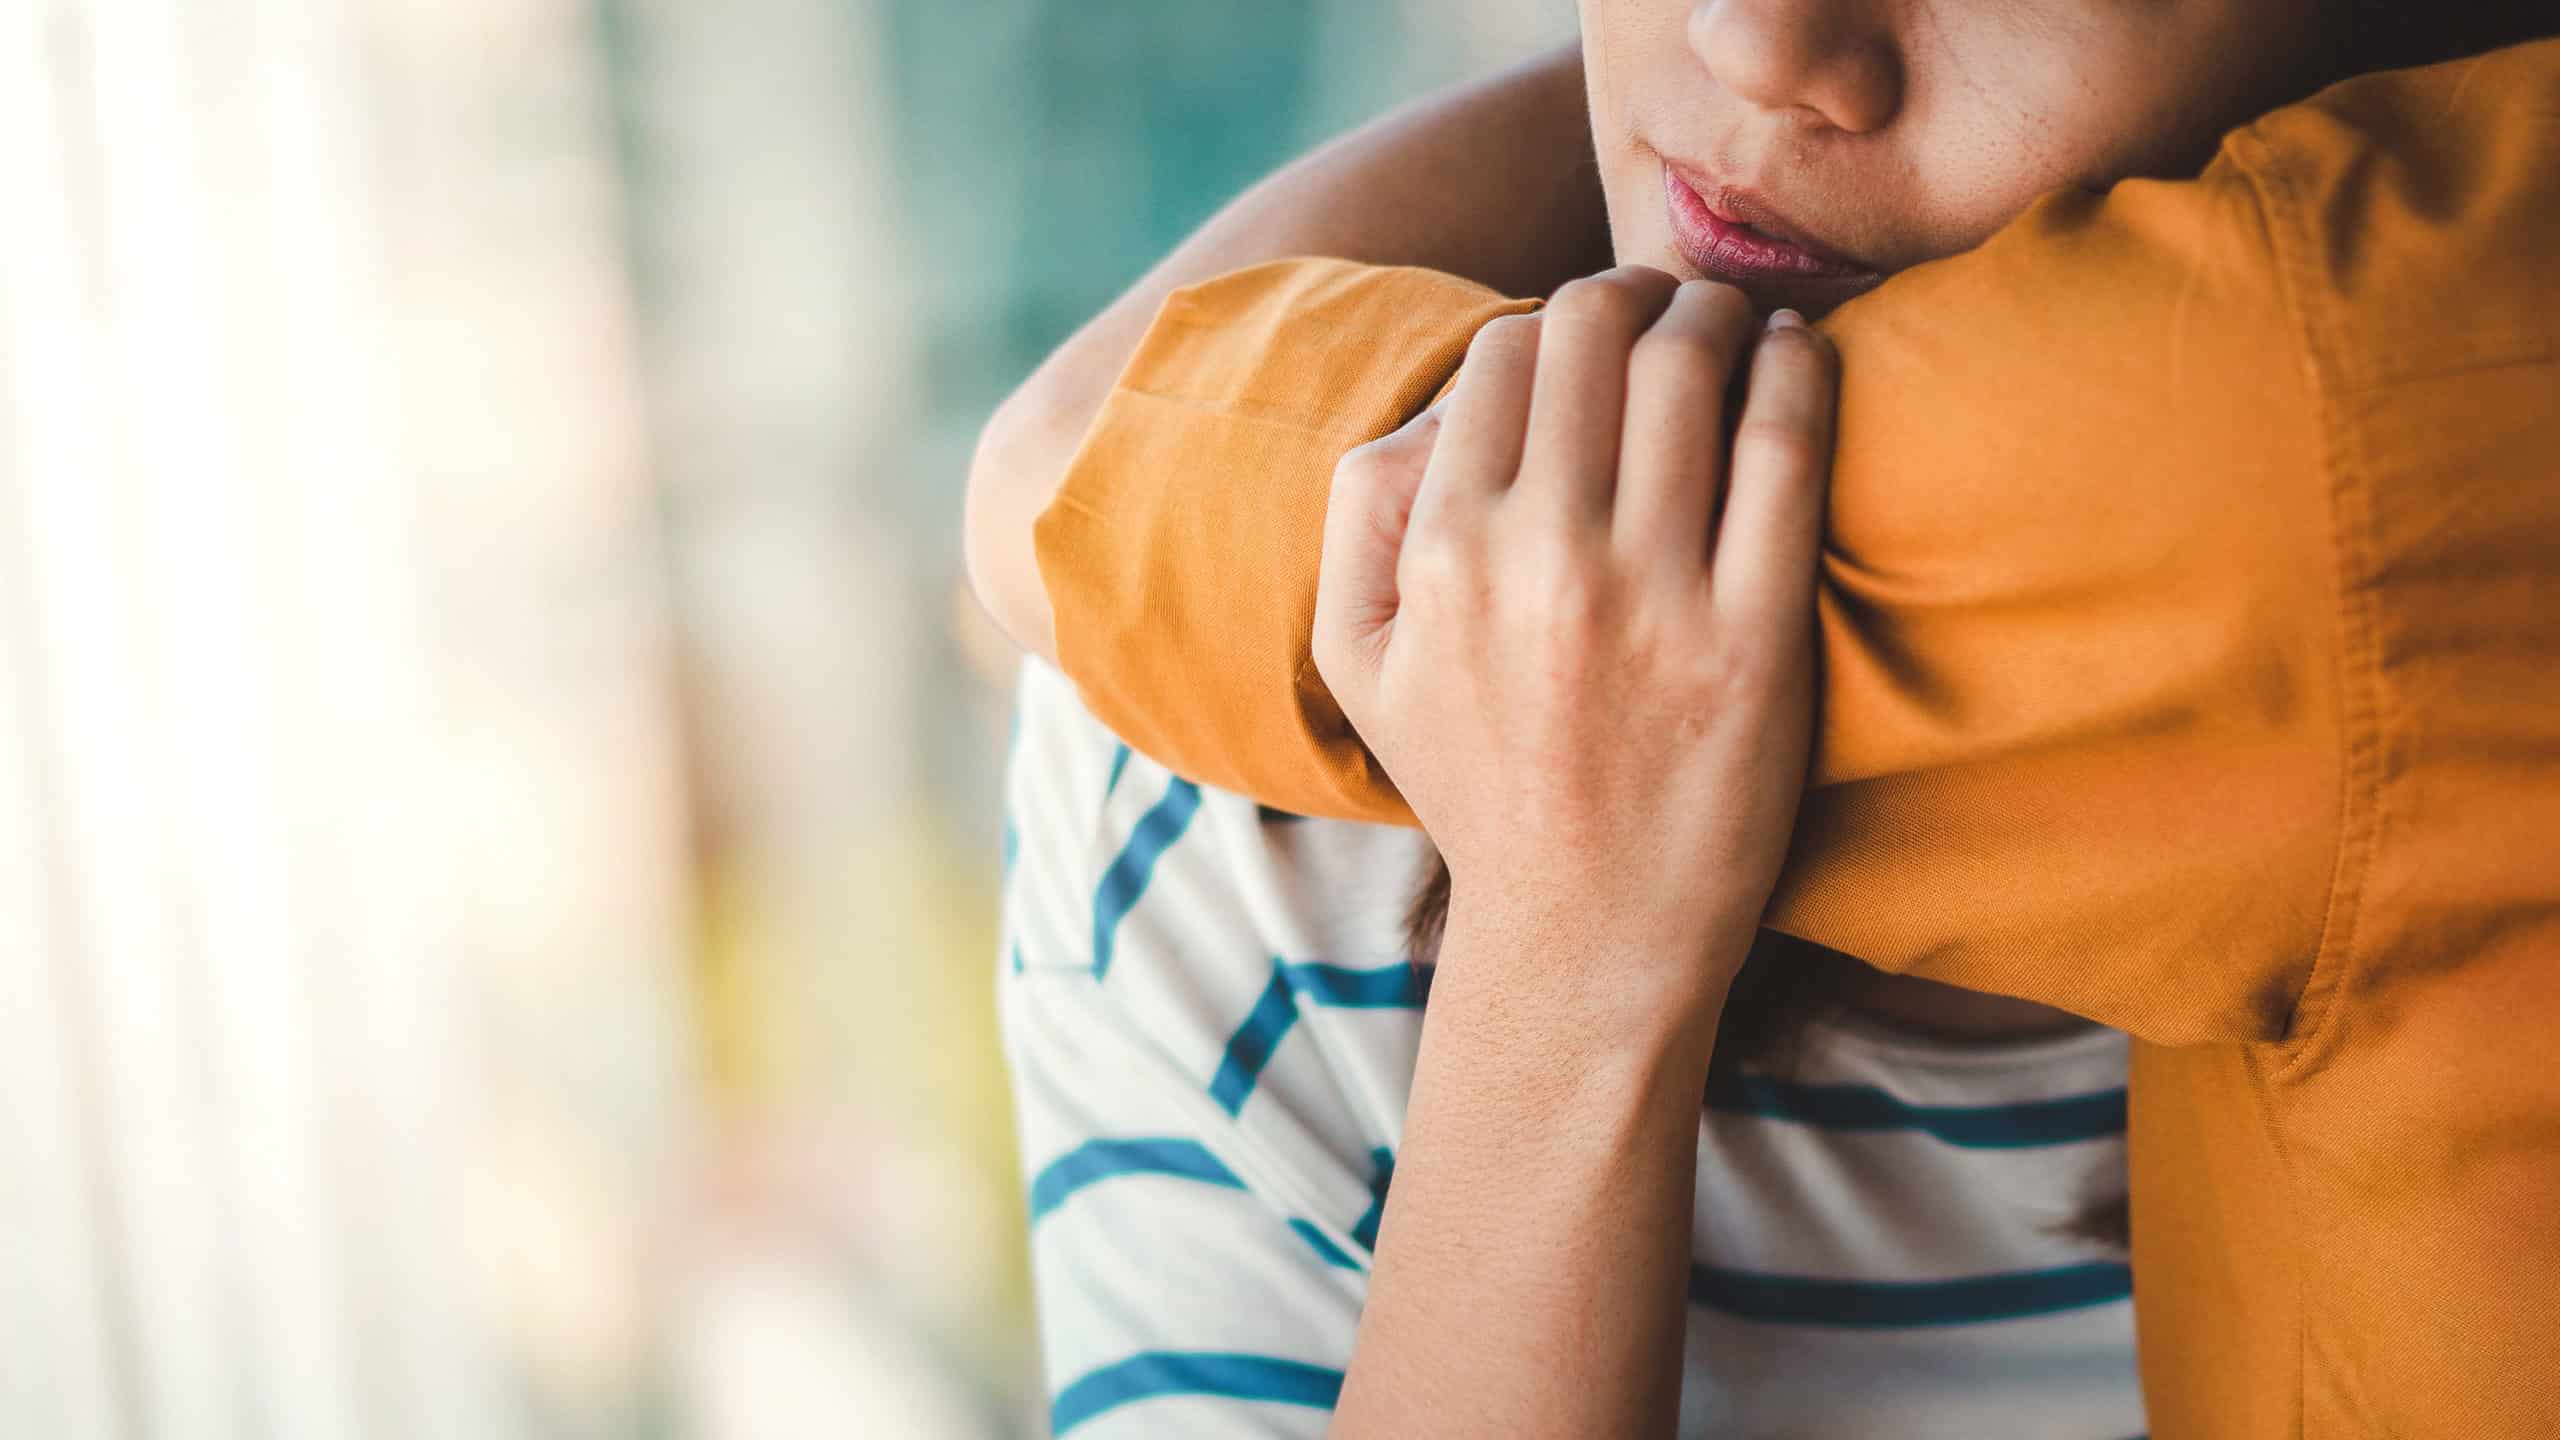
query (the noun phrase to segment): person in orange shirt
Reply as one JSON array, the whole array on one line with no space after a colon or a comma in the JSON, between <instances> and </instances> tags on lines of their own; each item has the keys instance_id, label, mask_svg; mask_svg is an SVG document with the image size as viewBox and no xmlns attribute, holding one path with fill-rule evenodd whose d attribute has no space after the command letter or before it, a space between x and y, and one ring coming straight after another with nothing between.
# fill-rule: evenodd
<instances>
[{"instance_id":1,"label":"person in orange shirt","mask_svg":"<svg viewBox=\"0 0 2560 1440\"><path fill-rule=\"evenodd\" d=\"M1706 5L1686 14L1687 38L1749 125L1687 134L1657 35L1677 7L1599 4L1585 14L1589 97L1619 253L1819 307L1906 263L1957 252L1845 306L1827 326L1847 360L1820 615L1827 696L1815 780L1767 921L1881 967L2086 1014L2136 1035L2133 1216L2146 1385L2158 1434L2550 1433L2560 1390L2537 1332L2560 1271L2560 1089L2529 1053L2560 1002L2560 873L2535 839L2560 806L2554 430L2560 47L2530 44L2443 69L2375 77L2274 112L2231 136L2197 179L2096 188L2125 174L2178 173L2196 141L2314 78L2273 62L2319 30L2195 6L2135 37L2081 11L2024 47L2016 152L1981 145L1980 168L2032 191L2073 184L2003 229L1997 183L1931 188L1903 110L1944 116L1946 40L1766 6ZM1317 814L1409 818L1313 673L1375 706L1380 682L1342 642L1315 668L1315 531L1340 454L1405 420L1447 377L1500 296L1431 275L1316 264L1252 269L1190 289L1116 338L1129 369L1091 405L1051 378L991 431L973 496L973 568L1002 617L1036 643L1054 600L1061 661L1104 719L1183 771ZM1760 197L1709 171L1741 151L1770 175L1842 177L1839 188ZM1410 486L1392 446L1344 472L1390 507ZM1020 491L1044 503L1033 604L1001 552L1031 544ZM2094 73L2123 108L2072 106ZM1987 197L1971 232L1940 196ZM2509 12L2510 37L2549 26Z\"/></svg>"}]
</instances>

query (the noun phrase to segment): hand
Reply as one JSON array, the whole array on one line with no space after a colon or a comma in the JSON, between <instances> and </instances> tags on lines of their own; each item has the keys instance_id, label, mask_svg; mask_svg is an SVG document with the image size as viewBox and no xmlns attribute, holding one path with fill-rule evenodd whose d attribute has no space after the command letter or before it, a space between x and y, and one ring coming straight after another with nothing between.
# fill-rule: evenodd
<instances>
[{"instance_id":1,"label":"hand","mask_svg":"<svg viewBox=\"0 0 2560 1440\"><path fill-rule=\"evenodd\" d=\"M1744 956L1786 850L1808 762L1814 683L1810 625L1838 378L1829 342L1783 311L1765 332L1740 291L1631 266L1567 284L1542 315L1498 319L1477 335L1446 405L1341 461L1330 505L1313 644L1320 673L1448 860L1456 905L1540 935L1643 955L1680 994L1717 1000ZM1727 446L1728 382L1747 364L1749 384Z\"/></svg>"}]
</instances>

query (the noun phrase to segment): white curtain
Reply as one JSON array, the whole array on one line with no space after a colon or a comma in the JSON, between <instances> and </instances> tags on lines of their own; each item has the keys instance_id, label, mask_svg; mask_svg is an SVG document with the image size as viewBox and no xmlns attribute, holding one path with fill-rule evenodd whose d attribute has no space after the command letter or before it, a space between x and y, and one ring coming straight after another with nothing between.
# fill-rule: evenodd
<instances>
[{"instance_id":1,"label":"white curtain","mask_svg":"<svg viewBox=\"0 0 2560 1440\"><path fill-rule=\"evenodd\" d=\"M0 1433L35 1437L486 1437L626 1430L647 1348L645 1232L690 1126L681 962L684 820L660 548L643 459L609 142L587 5L561 0L8 0L0 5Z\"/></svg>"}]
</instances>

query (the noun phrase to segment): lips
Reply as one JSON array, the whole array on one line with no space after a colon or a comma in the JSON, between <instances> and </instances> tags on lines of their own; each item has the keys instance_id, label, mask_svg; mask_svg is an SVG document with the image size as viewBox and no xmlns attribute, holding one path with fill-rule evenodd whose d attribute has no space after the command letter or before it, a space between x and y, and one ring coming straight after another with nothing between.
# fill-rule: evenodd
<instances>
[{"instance_id":1,"label":"lips","mask_svg":"<svg viewBox=\"0 0 2560 1440\"><path fill-rule=\"evenodd\" d=\"M1752 281L1866 281L1876 277L1873 270L1829 253L1796 234L1754 197L1682 172L1666 161L1662 170L1667 207L1675 242L1688 260L1704 275L1737 283Z\"/></svg>"}]
</instances>

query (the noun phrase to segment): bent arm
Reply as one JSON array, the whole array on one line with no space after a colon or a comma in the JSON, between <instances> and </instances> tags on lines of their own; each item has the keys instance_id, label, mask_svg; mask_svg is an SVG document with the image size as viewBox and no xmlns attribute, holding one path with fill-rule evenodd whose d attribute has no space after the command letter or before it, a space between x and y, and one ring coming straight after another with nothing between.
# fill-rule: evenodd
<instances>
[{"instance_id":1,"label":"bent arm","mask_svg":"<svg viewBox=\"0 0 2560 1440\"><path fill-rule=\"evenodd\" d=\"M1033 552L1032 522L1051 501L1079 444L1167 297L1186 285L1264 261L1303 255L1422 267L1461 276L1503 294L1542 295L1564 280L1608 263L1607 225L1591 156L1578 47L1568 47L1515 69L1405 108L1319 149L1246 191L1053 353L995 412L983 430L971 468L966 507L966 560L977 595L1016 644L1054 658L1052 618Z\"/></svg>"},{"instance_id":2,"label":"bent arm","mask_svg":"<svg viewBox=\"0 0 2560 1440\"><path fill-rule=\"evenodd\" d=\"M2055 197L1981 250L1905 274L1826 320L1845 367L1820 619L1825 688L1815 778L1768 924L1883 967L2058 1006L2163 1043L2277 1037L2316 951L2337 835L2340 758L2330 504L2310 396L2252 180L2225 164L2197 182ZM1412 817L1315 675L1304 613L1345 413L1386 431L1417 403L1412 377L1490 317L1418 272L1303 261L1201 285L1115 393L1040 526L1039 558L1057 614L1061 664L1100 719L1181 773L1301 813L1410 825Z\"/></svg>"}]
</instances>

